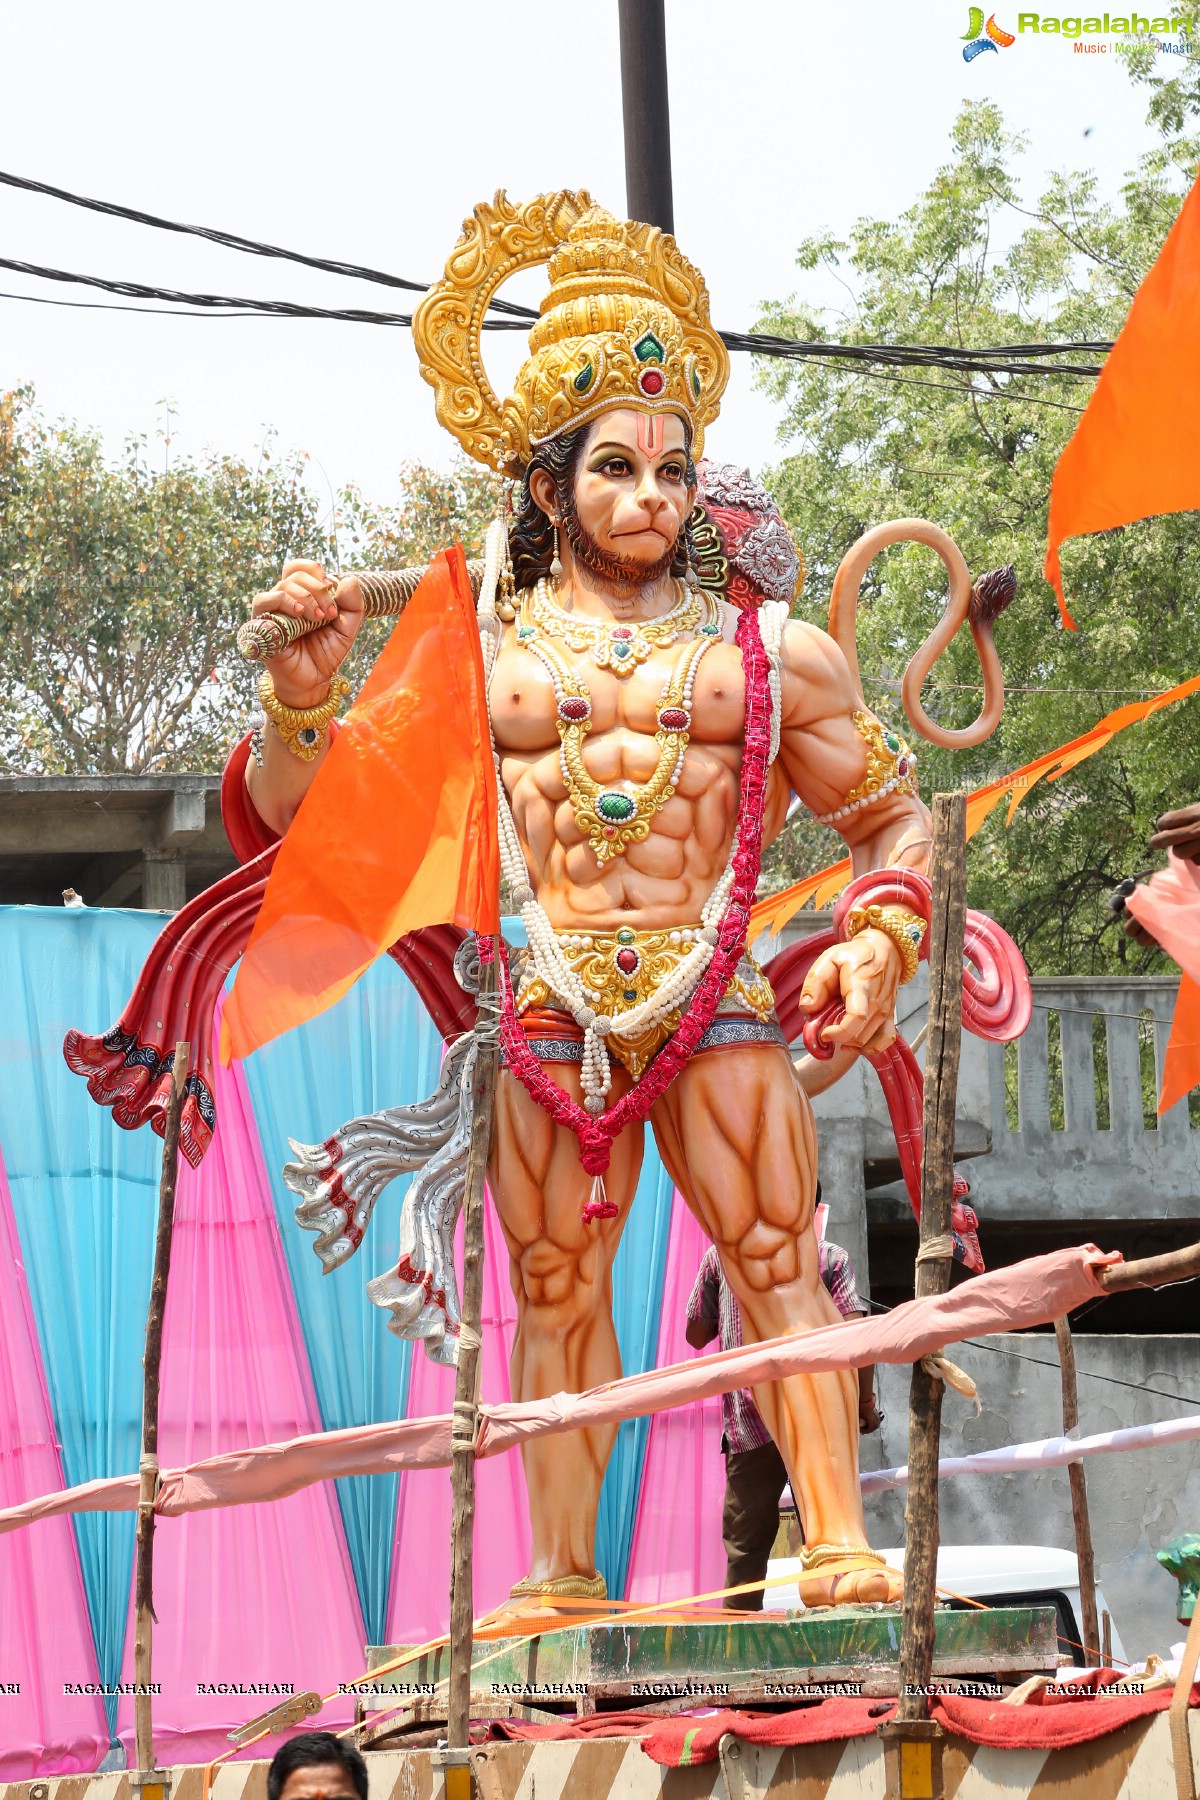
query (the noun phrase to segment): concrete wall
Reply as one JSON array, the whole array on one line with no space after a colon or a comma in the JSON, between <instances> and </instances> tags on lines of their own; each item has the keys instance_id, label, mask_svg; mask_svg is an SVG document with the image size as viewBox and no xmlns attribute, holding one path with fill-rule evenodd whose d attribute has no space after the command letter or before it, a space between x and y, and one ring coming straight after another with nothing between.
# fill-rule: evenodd
<instances>
[{"instance_id":1,"label":"concrete wall","mask_svg":"<svg viewBox=\"0 0 1200 1800\"><path fill-rule=\"evenodd\" d=\"M1185 1634L1174 1618L1178 1587L1155 1560L1155 1551L1183 1532L1200 1530L1200 1446L1197 1442L1089 1459L1085 1464L1098 1576L1129 1656L1165 1651ZM976 1380L984 1411L976 1418L972 1404L949 1391L943 1407L943 1455L961 1454L1061 1434L1061 1391L1054 1335L1013 1334L948 1348L948 1355ZM1075 1339L1079 1378L1080 1436L1200 1411L1200 1336L1155 1337L1078 1334ZM941 1484L941 1536L946 1543L1033 1543L1075 1548L1066 1468L995 1476L954 1476ZM880 1433L862 1440L862 1467L873 1469L906 1462L909 1370L891 1367L878 1371L885 1420ZM872 1541L883 1546L903 1543L904 1489L867 1498L867 1515Z\"/></svg>"}]
</instances>

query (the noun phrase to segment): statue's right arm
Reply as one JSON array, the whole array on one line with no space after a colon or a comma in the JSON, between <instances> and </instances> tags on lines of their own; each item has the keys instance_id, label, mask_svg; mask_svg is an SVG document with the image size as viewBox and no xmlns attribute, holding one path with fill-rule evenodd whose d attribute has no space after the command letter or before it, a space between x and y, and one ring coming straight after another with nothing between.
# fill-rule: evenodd
<instances>
[{"instance_id":1,"label":"statue's right arm","mask_svg":"<svg viewBox=\"0 0 1200 1800\"><path fill-rule=\"evenodd\" d=\"M363 620L363 600L356 577L332 578L315 561L295 560L286 563L276 587L253 598L251 617L274 613L306 618L319 628L296 640L265 664L279 702L302 711L322 704ZM327 753L331 734L327 732L317 757L307 763L291 753L269 723L262 731L262 767L249 759L245 781L252 804L264 823L280 836L286 832Z\"/></svg>"}]
</instances>

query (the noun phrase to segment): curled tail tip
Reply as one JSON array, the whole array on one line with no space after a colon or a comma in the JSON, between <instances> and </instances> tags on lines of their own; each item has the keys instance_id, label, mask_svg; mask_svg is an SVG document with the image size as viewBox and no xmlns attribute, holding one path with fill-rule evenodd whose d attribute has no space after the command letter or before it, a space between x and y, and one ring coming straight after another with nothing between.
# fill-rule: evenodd
<instances>
[{"instance_id":1,"label":"curled tail tip","mask_svg":"<svg viewBox=\"0 0 1200 1800\"><path fill-rule=\"evenodd\" d=\"M984 573L973 586L969 607L969 618L973 625L992 625L1014 600L1017 588L1016 568L1012 563Z\"/></svg>"}]
</instances>

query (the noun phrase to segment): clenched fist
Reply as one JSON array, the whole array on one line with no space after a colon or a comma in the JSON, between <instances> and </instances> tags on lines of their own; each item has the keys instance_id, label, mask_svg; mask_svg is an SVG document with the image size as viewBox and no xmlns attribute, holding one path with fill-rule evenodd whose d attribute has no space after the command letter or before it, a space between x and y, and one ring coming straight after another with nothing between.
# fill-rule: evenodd
<instances>
[{"instance_id":1,"label":"clenched fist","mask_svg":"<svg viewBox=\"0 0 1200 1800\"><path fill-rule=\"evenodd\" d=\"M318 627L266 662L277 696L284 705L304 710L321 704L327 696L330 684L349 651L363 618L362 596L356 577L331 578L317 562L302 560L287 561L275 589L255 595L251 608L251 618L272 613L309 619Z\"/></svg>"}]
</instances>

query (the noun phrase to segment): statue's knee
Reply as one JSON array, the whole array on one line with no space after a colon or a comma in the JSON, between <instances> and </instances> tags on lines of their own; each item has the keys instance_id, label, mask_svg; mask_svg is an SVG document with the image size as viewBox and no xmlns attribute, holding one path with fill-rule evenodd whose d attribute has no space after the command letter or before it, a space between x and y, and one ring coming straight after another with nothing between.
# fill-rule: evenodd
<instances>
[{"instance_id":1,"label":"statue's knee","mask_svg":"<svg viewBox=\"0 0 1200 1800\"><path fill-rule=\"evenodd\" d=\"M580 1290L579 1267L577 1258L548 1240L539 1240L523 1252L520 1261L521 1287L526 1304L534 1308L563 1306Z\"/></svg>"},{"instance_id":2,"label":"statue's knee","mask_svg":"<svg viewBox=\"0 0 1200 1800\"><path fill-rule=\"evenodd\" d=\"M728 1263L750 1290L756 1293L762 1293L797 1279L801 1272L797 1242L794 1235L760 1220L733 1246L728 1247L726 1254Z\"/></svg>"}]
</instances>

